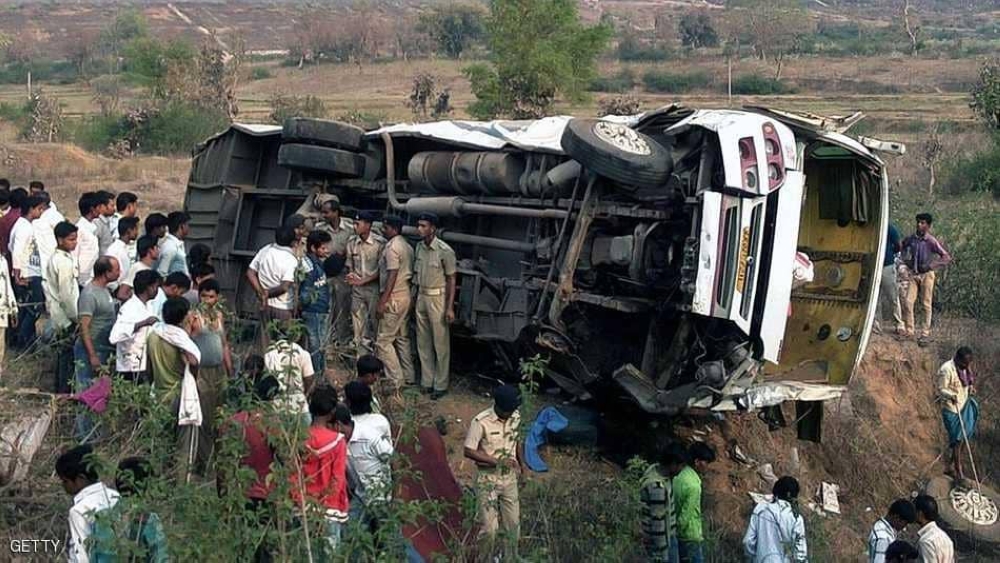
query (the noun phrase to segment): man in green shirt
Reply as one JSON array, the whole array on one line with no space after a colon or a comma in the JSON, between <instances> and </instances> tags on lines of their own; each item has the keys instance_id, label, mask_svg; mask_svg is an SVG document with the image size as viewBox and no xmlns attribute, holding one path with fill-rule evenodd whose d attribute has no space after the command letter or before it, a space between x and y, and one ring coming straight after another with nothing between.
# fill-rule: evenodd
<instances>
[{"instance_id":1,"label":"man in green shirt","mask_svg":"<svg viewBox=\"0 0 1000 563\"><path fill-rule=\"evenodd\" d=\"M701 505L702 487L700 474L704 472L709 464L715 461L716 455L712 448L702 442L695 442L689 447L688 456L689 463L685 465L681 471L674 476L672 481L679 552L679 562L684 563L703 563L704 559L702 546L704 539L702 524L702 510Z\"/></svg>"},{"instance_id":2,"label":"man in green shirt","mask_svg":"<svg viewBox=\"0 0 1000 563\"><path fill-rule=\"evenodd\" d=\"M643 546L649 563L677 563L679 558L674 503L671 481L686 465L687 452L679 443L669 444L660 457L659 462L650 466L642 477L640 488L640 498L643 504L642 530L643 534Z\"/></svg>"}]
</instances>

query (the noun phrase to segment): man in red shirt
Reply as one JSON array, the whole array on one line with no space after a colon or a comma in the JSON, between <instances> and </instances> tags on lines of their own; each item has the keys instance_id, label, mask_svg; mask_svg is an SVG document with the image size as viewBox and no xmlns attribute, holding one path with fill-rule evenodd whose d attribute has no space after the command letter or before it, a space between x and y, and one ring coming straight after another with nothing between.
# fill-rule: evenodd
<instances>
[{"instance_id":1,"label":"man in red shirt","mask_svg":"<svg viewBox=\"0 0 1000 563\"><path fill-rule=\"evenodd\" d=\"M336 390L331 387L324 387L314 391L310 399L309 406L312 423L309 429L309 436L305 443L305 451L301 459L301 468L292 474L291 496L298 506L312 505L324 517L326 529L326 541L331 559L340 544L341 530L348 518L347 467L347 438L336 430L335 412L337 408L338 398Z\"/></svg>"}]
</instances>

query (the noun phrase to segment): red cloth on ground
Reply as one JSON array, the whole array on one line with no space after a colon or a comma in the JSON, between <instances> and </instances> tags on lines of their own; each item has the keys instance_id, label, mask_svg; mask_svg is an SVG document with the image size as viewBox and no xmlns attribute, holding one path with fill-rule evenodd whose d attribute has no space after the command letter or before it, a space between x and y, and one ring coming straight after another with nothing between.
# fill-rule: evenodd
<instances>
[{"instance_id":1,"label":"red cloth on ground","mask_svg":"<svg viewBox=\"0 0 1000 563\"><path fill-rule=\"evenodd\" d=\"M269 486L266 480L271 471L271 466L274 460L273 452L267 440L267 436L260 427L259 415L244 411L241 411L232 416L230 421L241 429L244 441L247 447L247 453L241 460L241 464L254 470L257 475L257 480L249 486L245 493L246 497L252 499L266 499L273 488L273 484Z\"/></svg>"},{"instance_id":2,"label":"red cloth on ground","mask_svg":"<svg viewBox=\"0 0 1000 563\"><path fill-rule=\"evenodd\" d=\"M461 511L462 489L449 466L444 441L435 427L429 426L420 429L417 435L418 448L412 443L397 443L397 451L409 460L411 470L401 481L400 497L406 501L421 500L434 500L444 504L445 508L438 521L432 522L422 518L413 525L404 526L404 535L411 540L414 547L427 562L450 554L449 546L465 544L468 549L473 549L476 536L475 530L465 530Z\"/></svg>"},{"instance_id":3,"label":"red cloth on ground","mask_svg":"<svg viewBox=\"0 0 1000 563\"><path fill-rule=\"evenodd\" d=\"M318 503L326 509L326 516L346 523L349 509L346 477L347 457L347 443L342 434L325 427L312 425L309 431L310 436L305 443L306 453L302 462L302 471L306 496ZM297 504L301 502L300 489L297 475L293 473L291 495Z\"/></svg>"},{"instance_id":4,"label":"red cloth on ground","mask_svg":"<svg viewBox=\"0 0 1000 563\"><path fill-rule=\"evenodd\" d=\"M82 402L88 406L92 411L99 414L104 412L107 406L108 399L112 390L111 379L105 375L96 380L84 391L74 394L73 398Z\"/></svg>"}]
</instances>

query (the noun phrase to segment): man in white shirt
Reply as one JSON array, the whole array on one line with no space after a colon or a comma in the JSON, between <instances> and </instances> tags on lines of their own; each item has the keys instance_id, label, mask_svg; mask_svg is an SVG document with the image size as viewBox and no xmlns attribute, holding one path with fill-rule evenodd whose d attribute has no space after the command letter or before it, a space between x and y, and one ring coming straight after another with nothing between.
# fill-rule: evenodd
<instances>
[{"instance_id":1,"label":"man in white shirt","mask_svg":"<svg viewBox=\"0 0 1000 563\"><path fill-rule=\"evenodd\" d=\"M108 248L104 255L115 257L120 265L120 276L116 281L109 285L109 288L115 295L119 286L127 278L132 266L132 262L129 256L129 247L138 236L138 226L139 220L135 217L125 217L117 222L118 238Z\"/></svg>"},{"instance_id":2,"label":"man in white shirt","mask_svg":"<svg viewBox=\"0 0 1000 563\"><path fill-rule=\"evenodd\" d=\"M790 505L798 496L800 487L796 479L785 475L775 483L772 490L773 500L758 504L753 511L748 528L743 540L744 549L747 560L754 563L783 562L808 562L807 544L803 517Z\"/></svg>"},{"instance_id":3,"label":"man in white shirt","mask_svg":"<svg viewBox=\"0 0 1000 563\"><path fill-rule=\"evenodd\" d=\"M56 390L60 393L69 392L69 382L73 372L72 335L75 331L75 325L78 316L77 309L80 288L77 282L77 268L75 259L72 253L77 245L78 228L67 220L56 225L54 232L57 242L57 247L46 267L46 274L43 285L56 351Z\"/></svg>"},{"instance_id":4,"label":"man in white shirt","mask_svg":"<svg viewBox=\"0 0 1000 563\"><path fill-rule=\"evenodd\" d=\"M35 241L32 223L38 220L45 208L44 198L32 196L26 199L21 215L15 223L11 232L9 246L11 256L12 280L14 291L20 306L18 324L13 340L15 346L26 349L34 343L36 336L36 323L43 310L44 294L40 258Z\"/></svg>"},{"instance_id":5,"label":"man in white shirt","mask_svg":"<svg viewBox=\"0 0 1000 563\"><path fill-rule=\"evenodd\" d=\"M184 242L189 230L189 216L183 212L173 212L168 215L168 232L160 241L160 255L157 265L157 270L163 278L172 273L179 272L189 275Z\"/></svg>"},{"instance_id":6,"label":"man in white shirt","mask_svg":"<svg viewBox=\"0 0 1000 563\"><path fill-rule=\"evenodd\" d=\"M921 563L955 563L953 542L949 537L936 523L938 516L938 508L936 500L928 495L918 495L914 501L916 512L916 523L919 527L918 532L918 547Z\"/></svg>"},{"instance_id":7,"label":"man in white shirt","mask_svg":"<svg viewBox=\"0 0 1000 563\"><path fill-rule=\"evenodd\" d=\"M56 461L55 470L66 493L73 495L73 504L68 513L68 523L70 538L66 551L69 563L89 563L86 541L93 534L96 515L100 512L112 508L116 505L120 497L119 493L107 487L100 481L97 471L97 460L92 459L93 451L90 445L82 445L65 452Z\"/></svg>"},{"instance_id":8,"label":"man in white shirt","mask_svg":"<svg viewBox=\"0 0 1000 563\"><path fill-rule=\"evenodd\" d=\"M344 388L345 399L353 417L354 427L348 445L348 461L351 473L357 477L358 482L350 503L351 511L354 516L369 519L379 513L378 505L391 501L392 487L390 461L394 451L391 434L391 427L386 417L372 412L372 391L366 384L358 380L350 381ZM366 522L366 524L378 526L378 522Z\"/></svg>"},{"instance_id":9,"label":"man in white shirt","mask_svg":"<svg viewBox=\"0 0 1000 563\"><path fill-rule=\"evenodd\" d=\"M916 509L908 499L899 499L894 501L885 517L880 519L874 524L868 540L869 563L885 563L888 547L897 539L897 535L905 530L907 526L916 520Z\"/></svg>"},{"instance_id":10,"label":"man in white shirt","mask_svg":"<svg viewBox=\"0 0 1000 563\"><path fill-rule=\"evenodd\" d=\"M296 343L289 341L281 328L272 325L271 337L274 341L264 356L265 372L275 377L278 382L281 393L275 402L281 412L301 417L304 424L308 425L311 419L309 413L307 396L312 392L314 371L309 352Z\"/></svg>"},{"instance_id":11,"label":"man in white shirt","mask_svg":"<svg viewBox=\"0 0 1000 563\"><path fill-rule=\"evenodd\" d=\"M132 297L122 305L110 334L109 341L116 346L116 371L128 380L142 382L147 367L146 350L146 339L151 326L159 320L150 305L159 290L161 279L157 271L145 270L135 275Z\"/></svg>"},{"instance_id":12,"label":"man in white shirt","mask_svg":"<svg viewBox=\"0 0 1000 563\"><path fill-rule=\"evenodd\" d=\"M159 256L159 248L157 244L157 239L152 235L142 235L136 242L137 255L138 259L132 263L125 277L121 280L117 295L118 299L122 301L126 301L132 296L132 287L134 279L138 272L146 270L155 270L155 266Z\"/></svg>"},{"instance_id":13,"label":"man in white shirt","mask_svg":"<svg viewBox=\"0 0 1000 563\"><path fill-rule=\"evenodd\" d=\"M266 326L273 320L286 321L292 319L295 305L293 287L296 280L296 273L299 263L293 248L297 237L293 228L283 225L276 230L274 243L261 249L250 263L246 276L260 301L262 314L260 333L264 347L268 343Z\"/></svg>"},{"instance_id":14,"label":"man in white shirt","mask_svg":"<svg viewBox=\"0 0 1000 563\"><path fill-rule=\"evenodd\" d=\"M99 247L99 254L102 256L106 254L107 250L113 242L115 238L111 228L112 218L115 212L115 195L107 191L101 190L96 192L94 199L97 216L94 220L96 228L95 233L98 239Z\"/></svg>"},{"instance_id":15,"label":"man in white shirt","mask_svg":"<svg viewBox=\"0 0 1000 563\"><path fill-rule=\"evenodd\" d=\"M117 211L111 218L109 224L113 235L117 236L118 233L117 226L121 218L126 217L138 217L138 196L131 192L121 192L116 196L115 206ZM135 260L134 252L131 259Z\"/></svg>"},{"instance_id":16,"label":"man in white shirt","mask_svg":"<svg viewBox=\"0 0 1000 563\"><path fill-rule=\"evenodd\" d=\"M65 220L64 216L57 210L48 193L43 191L38 194L46 203L46 207L40 218L32 222L32 226L42 268L42 278L44 279L46 274L45 267L55 250L56 246L56 242L53 230L56 225Z\"/></svg>"},{"instance_id":17,"label":"man in white shirt","mask_svg":"<svg viewBox=\"0 0 1000 563\"><path fill-rule=\"evenodd\" d=\"M76 224L78 228L78 240L74 255L78 266L77 281L79 286L86 286L93 278L93 265L101 255L97 233L97 226L94 222L98 216L96 201L96 195L92 192L86 192L80 196L78 206L81 215Z\"/></svg>"}]
</instances>

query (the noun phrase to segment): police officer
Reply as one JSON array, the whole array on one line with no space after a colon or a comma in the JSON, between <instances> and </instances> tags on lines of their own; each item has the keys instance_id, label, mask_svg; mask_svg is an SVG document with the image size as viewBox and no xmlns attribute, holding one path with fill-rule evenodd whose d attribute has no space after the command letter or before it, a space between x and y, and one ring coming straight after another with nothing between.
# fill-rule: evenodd
<instances>
[{"instance_id":1,"label":"police officer","mask_svg":"<svg viewBox=\"0 0 1000 563\"><path fill-rule=\"evenodd\" d=\"M351 315L353 327L355 350L358 356L371 352L374 333L372 329L372 323L374 312L379 295L379 277L378 262L385 241L382 237L372 232L371 228L376 216L372 211L360 211L354 224L355 233L347 244L346 282L351 286Z\"/></svg>"},{"instance_id":2,"label":"police officer","mask_svg":"<svg viewBox=\"0 0 1000 563\"><path fill-rule=\"evenodd\" d=\"M450 246L435 236L439 217L430 213L424 213L418 216L417 231L422 240L416 246L414 265L414 274L418 290L416 307L417 343L421 367L421 389L435 400L445 395L448 389L450 360L450 345L449 324L455 320L454 303L456 288L456 256Z\"/></svg>"},{"instance_id":3,"label":"police officer","mask_svg":"<svg viewBox=\"0 0 1000 563\"><path fill-rule=\"evenodd\" d=\"M340 274L330 279L332 303L332 338L335 343L342 345L352 339L351 316L351 287L346 281L346 267ZM330 244L331 254L337 256L346 261L347 257L347 245L353 233L348 223L342 219L339 201L335 196L331 196L320 205L320 209L323 220L317 225L317 229L330 233L332 239Z\"/></svg>"},{"instance_id":4,"label":"police officer","mask_svg":"<svg viewBox=\"0 0 1000 563\"><path fill-rule=\"evenodd\" d=\"M523 445L518 438L520 395L516 386L507 384L494 389L494 405L476 415L472 420L464 445L464 456L474 461L478 467L477 492L481 532L487 541L492 541L501 527L509 543L516 546L519 534L519 507L518 476L524 472Z\"/></svg>"},{"instance_id":5,"label":"police officer","mask_svg":"<svg viewBox=\"0 0 1000 563\"><path fill-rule=\"evenodd\" d=\"M399 388L405 383L416 384L411 353L408 320L409 322L411 300L410 281L412 277L413 257L413 249L402 235L403 220L397 216L388 216L383 219L383 234L387 241L379 262L379 268L381 295L376 308L376 315L379 320L375 347L377 357L384 363L386 375L393 386Z\"/></svg>"}]
</instances>

